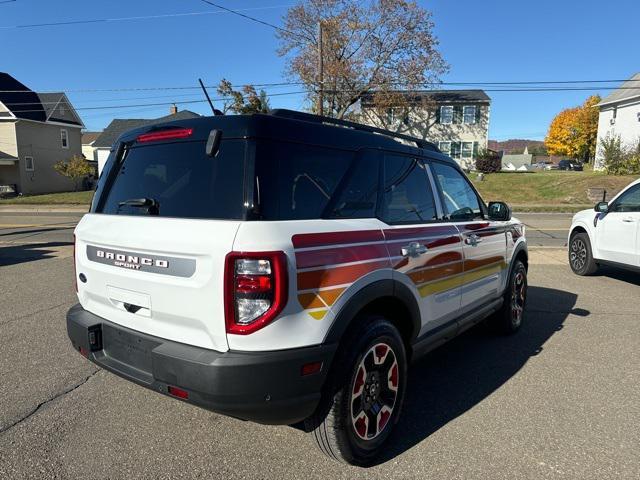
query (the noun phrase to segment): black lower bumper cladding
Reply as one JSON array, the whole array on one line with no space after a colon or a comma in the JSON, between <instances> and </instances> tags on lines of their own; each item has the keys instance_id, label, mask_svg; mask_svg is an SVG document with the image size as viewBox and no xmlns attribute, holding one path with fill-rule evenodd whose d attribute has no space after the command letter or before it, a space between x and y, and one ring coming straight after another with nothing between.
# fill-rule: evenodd
<instances>
[{"instance_id":1,"label":"black lower bumper cladding","mask_svg":"<svg viewBox=\"0 0 640 480\"><path fill-rule=\"evenodd\" d=\"M175 387L184 394L178 396L187 402L225 415L266 424L293 424L303 420L313 413L319 402L321 390L337 345L326 345L279 351L257 352L245 352L237 351L219 352L157 338L112 323L85 310L78 303L67 312L67 331L73 347L102 368L152 390L175 397ZM321 371L308 375L302 375L302 366L316 362L322 362Z\"/></svg>"}]
</instances>

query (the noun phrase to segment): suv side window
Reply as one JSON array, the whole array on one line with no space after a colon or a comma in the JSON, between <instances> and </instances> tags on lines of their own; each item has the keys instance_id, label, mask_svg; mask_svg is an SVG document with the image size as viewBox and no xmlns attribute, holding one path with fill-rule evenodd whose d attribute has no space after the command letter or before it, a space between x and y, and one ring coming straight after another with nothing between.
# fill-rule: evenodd
<instances>
[{"instance_id":1,"label":"suv side window","mask_svg":"<svg viewBox=\"0 0 640 480\"><path fill-rule=\"evenodd\" d=\"M619 199L614 203L612 211L617 212L640 212L640 185L631 188L619 197Z\"/></svg>"},{"instance_id":2,"label":"suv side window","mask_svg":"<svg viewBox=\"0 0 640 480\"><path fill-rule=\"evenodd\" d=\"M399 155L386 155L384 162L385 169L384 192L381 219L388 224L402 224L423 223L437 220L437 214L433 194L430 187L424 163L415 158Z\"/></svg>"},{"instance_id":3,"label":"suv side window","mask_svg":"<svg viewBox=\"0 0 640 480\"><path fill-rule=\"evenodd\" d=\"M256 156L256 170L260 201L260 220L287 220L320 219L322 215L353 160L353 152L308 145L278 141L262 140L257 143Z\"/></svg>"},{"instance_id":4,"label":"suv side window","mask_svg":"<svg viewBox=\"0 0 640 480\"><path fill-rule=\"evenodd\" d=\"M450 220L457 221L468 221L478 218L483 218L483 209L477 195L463 174L453 167L434 161L431 165L434 175L442 193L445 212Z\"/></svg>"},{"instance_id":5,"label":"suv side window","mask_svg":"<svg viewBox=\"0 0 640 480\"><path fill-rule=\"evenodd\" d=\"M356 158L339 185L323 217L334 219L347 218L374 218L375 214L379 180L379 162L377 156L365 153L360 155Z\"/></svg>"}]
</instances>

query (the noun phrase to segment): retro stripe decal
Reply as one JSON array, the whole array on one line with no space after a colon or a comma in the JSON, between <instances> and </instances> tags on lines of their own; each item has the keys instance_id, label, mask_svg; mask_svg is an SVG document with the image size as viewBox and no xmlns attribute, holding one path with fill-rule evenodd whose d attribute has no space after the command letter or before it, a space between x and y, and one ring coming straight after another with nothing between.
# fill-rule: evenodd
<instances>
[{"instance_id":1,"label":"retro stripe decal","mask_svg":"<svg viewBox=\"0 0 640 480\"><path fill-rule=\"evenodd\" d=\"M314 319L321 320L349 286L363 276L377 270L391 268L407 274L423 297L454 289L499 272L505 267L504 258L499 256L477 259L464 259L462 252L462 236L456 227L451 225L433 225L424 227L393 228L382 230L352 231L297 234L292 236L297 268L298 301L304 310ZM433 253L423 258L402 258L401 249L414 241L426 246ZM484 222L462 226L464 233L475 232L479 235L488 236L503 233Z\"/></svg>"}]
</instances>

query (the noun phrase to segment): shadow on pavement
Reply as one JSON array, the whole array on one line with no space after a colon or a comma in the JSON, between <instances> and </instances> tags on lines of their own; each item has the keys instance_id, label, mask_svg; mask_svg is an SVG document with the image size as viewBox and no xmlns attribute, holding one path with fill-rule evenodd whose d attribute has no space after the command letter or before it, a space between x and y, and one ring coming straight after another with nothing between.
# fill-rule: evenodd
<instances>
[{"instance_id":1,"label":"shadow on pavement","mask_svg":"<svg viewBox=\"0 0 640 480\"><path fill-rule=\"evenodd\" d=\"M640 275L637 271L626 270L621 268L617 268L606 266L600 266L596 276L603 276L635 285L640 286Z\"/></svg>"},{"instance_id":2,"label":"shadow on pavement","mask_svg":"<svg viewBox=\"0 0 640 480\"><path fill-rule=\"evenodd\" d=\"M573 309L578 295L560 290L538 287L529 287L529 297L526 317L521 330L513 336L497 336L480 327L472 329L461 336L416 362L409 371L408 387L401 419L388 443L389 447L379 463L388 461L408 450L448 423L472 408L502 386L524 366L530 358L541 353L545 342L556 332L562 329L563 324L569 313L587 317L591 312L581 309Z\"/></svg>"},{"instance_id":3,"label":"shadow on pavement","mask_svg":"<svg viewBox=\"0 0 640 480\"><path fill-rule=\"evenodd\" d=\"M26 244L13 245L4 247L0 247L0 267L24 263L49 258L53 258L58 251L54 250L56 247L71 246L74 242L46 242L42 243Z\"/></svg>"}]
</instances>

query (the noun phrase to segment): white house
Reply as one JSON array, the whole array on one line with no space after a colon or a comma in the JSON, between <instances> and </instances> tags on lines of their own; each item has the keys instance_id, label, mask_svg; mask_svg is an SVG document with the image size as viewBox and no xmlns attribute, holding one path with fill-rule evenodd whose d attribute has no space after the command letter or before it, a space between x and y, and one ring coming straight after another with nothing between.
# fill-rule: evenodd
<instances>
[{"instance_id":1,"label":"white house","mask_svg":"<svg viewBox=\"0 0 640 480\"><path fill-rule=\"evenodd\" d=\"M640 139L640 73L637 73L600 102L598 106L600 110L599 115L596 155L594 169L604 169L602 154L601 140L609 136L619 136L624 146L631 146Z\"/></svg>"}]
</instances>

